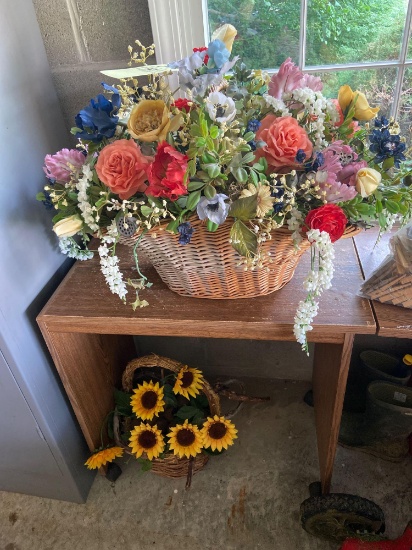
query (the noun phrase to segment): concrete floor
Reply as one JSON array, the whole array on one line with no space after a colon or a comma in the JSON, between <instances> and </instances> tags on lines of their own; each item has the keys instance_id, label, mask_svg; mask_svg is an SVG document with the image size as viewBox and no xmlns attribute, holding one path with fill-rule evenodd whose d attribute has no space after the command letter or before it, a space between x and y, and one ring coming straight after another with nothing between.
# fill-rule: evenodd
<instances>
[{"instance_id":1,"label":"concrete floor","mask_svg":"<svg viewBox=\"0 0 412 550\"><path fill-rule=\"evenodd\" d=\"M141 474L135 462L124 464L122 475L113 486L104 478L97 476L86 504L80 505L9 493L0 493L0 550L210 550L214 549L231 550L331 550L339 547L309 536L299 525L299 505L307 496L307 485L318 477L313 411L301 401L309 383L259 380L246 380L248 395L271 395L270 403L246 404L234 419L240 436L235 446L222 456L210 460L206 469L194 476L190 491L184 490L185 480L167 480L149 473ZM412 461L410 457L401 464L395 465L355 452L339 448L332 487L335 492L351 492L375 501L385 510L388 536L394 537L401 532L412 515Z\"/></svg>"}]
</instances>

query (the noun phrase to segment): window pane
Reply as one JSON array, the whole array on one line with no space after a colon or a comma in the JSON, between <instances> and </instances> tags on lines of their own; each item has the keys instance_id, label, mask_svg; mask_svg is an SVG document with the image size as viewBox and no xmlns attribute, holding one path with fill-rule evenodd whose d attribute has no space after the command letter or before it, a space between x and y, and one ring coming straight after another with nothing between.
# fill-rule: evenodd
<instances>
[{"instance_id":1,"label":"window pane","mask_svg":"<svg viewBox=\"0 0 412 550\"><path fill-rule=\"evenodd\" d=\"M399 59L401 43L408 0L309 0L308 6L307 23L306 65L342 64L347 63Z\"/></svg>"},{"instance_id":2,"label":"window pane","mask_svg":"<svg viewBox=\"0 0 412 550\"><path fill-rule=\"evenodd\" d=\"M400 122L402 137L403 135L406 139L409 147L412 145L412 69L406 69L402 88L400 105L399 106L399 112L397 117L399 124Z\"/></svg>"},{"instance_id":3,"label":"window pane","mask_svg":"<svg viewBox=\"0 0 412 550\"><path fill-rule=\"evenodd\" d=\"M293 61L298 62L300 19L300 2L296 0L208 0L208 7L210 34L218 27L226 22L235 26L239 32L234 44L233 53L241 56L243 61L251 68L277 68L287 57L291 57Z\"/></svg>"},{"instance_id":4,"label":"window pane","mask_svg":"<svg viewBox=\"0 0 412 550\"><path fill-rule=\"evenodd\" d=\"M364 93L372 107L380 106L380 110L379 115L390 116L391 106L392 106L397 74L397 69L386 69L348 70L325 73L316 73L322 80L324 84L323 94L329 97L337 98L338 91L341 85L347 84L351 86L352 90L358 90Z\"/></svg>"}]
</instances>

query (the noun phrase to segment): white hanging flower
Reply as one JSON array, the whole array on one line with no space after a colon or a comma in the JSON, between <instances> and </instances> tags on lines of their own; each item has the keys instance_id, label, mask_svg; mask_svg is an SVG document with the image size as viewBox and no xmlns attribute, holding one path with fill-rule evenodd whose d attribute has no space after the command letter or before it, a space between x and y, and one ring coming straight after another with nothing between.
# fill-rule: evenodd
<instances>
[{"instance_id":1,"label":"white hanging flower","mask_svg":"<svg viewBox=\"0 0 412 550\"><path fill-rule=\"evenodd\" d=\"M229 123L235 118L236 114L236 107L234 102L231 98L220 92L212 92L206 99L206 109L211 119L219 123Z\"/></svg>"},{"instance_id":2,"label":"white hanging flower","mask_svg":"<svg viewBox=\"0 0 412 550\"><path fill-rule=\"evenodd\" d=\"M118 265L119 263L119 258L114 253L114 249L111 250L108 245L117 242L118 238L118 232L114 220L111 225L107 229L107 234L101 238L101 245L98 249L100 260L101 270L103 274L111 292L118 295L124 302L128 291L127 289Z\"/></svg>"},{"instance_id":3,"label":"white hanging flower","mask_svg":"<svg viewBox=\"0 0 412 550\"><path fill-rule=\"evenodd\" d=\"M82 168L83 174L76 184L76 187L78 191L78 206L82 214L84 221L92 231L96 231L100 228L96 222L93 212L93 208L89 202L87 191L89 187L93 177L93 172L88 164L84 164Z\"/></svg>"},{"instance_id":4,"label":"white hanging flower","mask_svg":"<svg viewBox=\"0 0 412 550\"><path fill-rule=\"evenodd\" d=\"M334 270L333 264L334 256L334 249L328 233L317 230L310 230L307 234L308 239L311 244L312 264L312 268L304 282L304 287L309 293L304 301L300 301L294 320L294 334L297 341L301 344L304 351L308 352L307 336L306 335L308 331L312 330L312 323L318 312L318 303L315 299L326 289L330 288ZM318 265L316 271L314 263L317 259Z\"/></svg>"},{"instance_id":5,"label":"white hanging flower","mask_svg":"<svg viewBox=\"0 0 412 550\"><path fill-rule=\"evenodd\" d=\"M71 237L63 237L59 239L59 247L61 252L69 257L77 260L84 261L90 259L94 256L93 252L87 249L87 248L83 250L75 240Z\"/></svg>"}]
</instances>

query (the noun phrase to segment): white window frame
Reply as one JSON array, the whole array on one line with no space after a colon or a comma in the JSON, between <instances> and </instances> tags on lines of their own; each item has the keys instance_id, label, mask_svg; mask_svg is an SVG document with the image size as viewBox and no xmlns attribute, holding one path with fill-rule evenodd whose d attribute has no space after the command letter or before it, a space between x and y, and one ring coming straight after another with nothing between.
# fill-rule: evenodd
<instances>
[{"instance_id":1,"label":"white window frame","mask_svg":"<svg viewBox=\"0 0 412 550\"><path fill-rule=\"evenodd\" d=\"M148 0L153 35L156 48L156 58L158 63L166 63L181 59L191 54L193 48L205 45L209 42L208 5L206 0ZM396 68L398 73L391 112L395 119L399 111L403 80L407 68L412 68L412 60L407 59L409 41L411 33L412 9L412 0L409 0L408 5L399 59L398 60L328 65L305 66L306 34L306 28L308 0L301 0L299 51L299 67L307 73L332 72L356 69L360 70L386 68ZM268 73L275 73L277 69L268 69Z\"/></svg>"}]
</instances>

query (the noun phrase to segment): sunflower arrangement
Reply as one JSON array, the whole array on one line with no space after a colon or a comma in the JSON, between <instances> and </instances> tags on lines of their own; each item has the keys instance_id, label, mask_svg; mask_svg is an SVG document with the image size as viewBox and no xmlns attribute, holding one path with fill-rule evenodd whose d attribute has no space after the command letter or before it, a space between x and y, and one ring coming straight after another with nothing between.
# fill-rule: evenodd
<instances>
[{"instance_id":1,"label":"sunflower arrangement","mask_svg":"<svg viewBox=\"0 0 412 550\"><path fill-rule=\"evenodd\" d=\"M122 456L125 451L136 458L144 470L150 470L154 460L161 461L172 455L179 459L193 460L202 453L211 454L218 454L228 449L237 437L237 430L232 422L223 416L211 415L210 404L204 392L205 381L201 370L182 365L175 371L170 371L165 375L162 369L154 367L141 374L145 379L139 381L131 393L115 390L116 409L108 418L108 435L114 439L116 445L103 447L95 451L85 464L90 469L99 468ZM121 429L119 433L115 433L114 418L120 419Z\"/></svg>"},{"instance_id":2,"label":"sunflower arrangement","mask_svg":"<svg viewBox=\"0 0 412 550\"><path fill-rule=\"evenodd\" d=\"M161 231L176 235L176 246L190 247L194 232L201 229L213 234L230 219L230 234L227 239L237 254L239 270L267 270L272 258L266 258L263 244L270 239L277 228L288 227L293 244L298 248L304 241L312 246L312 266L304 285L308 293L307 299L299 304L295 319L295 336L306 350L306 334L318 309L317 296L332 284L334 251L332 244L343 235L348 224L369 227L375 225L387 231L397 219L403 224L412 216L412 169L406 155L406 144L395 121L379 115L379 108L370 106L364 93L344 85L332 99L322 94L323 84L319 77L302 73L289 57L272 77L263 71L247 68L238 57L230 58L236 28L225 24L214 33L208 46L196 47L191 55L168 66L151 66L145 62L154 52L154 46L145 48L137 40L140 54L130 47L131 63L140 63L133 75L145 75L150 82L143 85L125 73L116 87L103 83L104 90L77 114L72 132L79 140L77 148L46 156L44 170L49 182L37 199L57 212L53 220L61 251L71 257L84 260L94 256L87 244L94 233L102 239L98 250L102 272L111 291L125 301L130 290L137 295L132 308L148 306L148 302L139 298L139 291L148 285L145 278L124 281L115 245L123 237L142 239L147 232L154 237ZM173 71L178 74L180 98L169 88L168 77Z\"/></svg>"}]
</instances>

